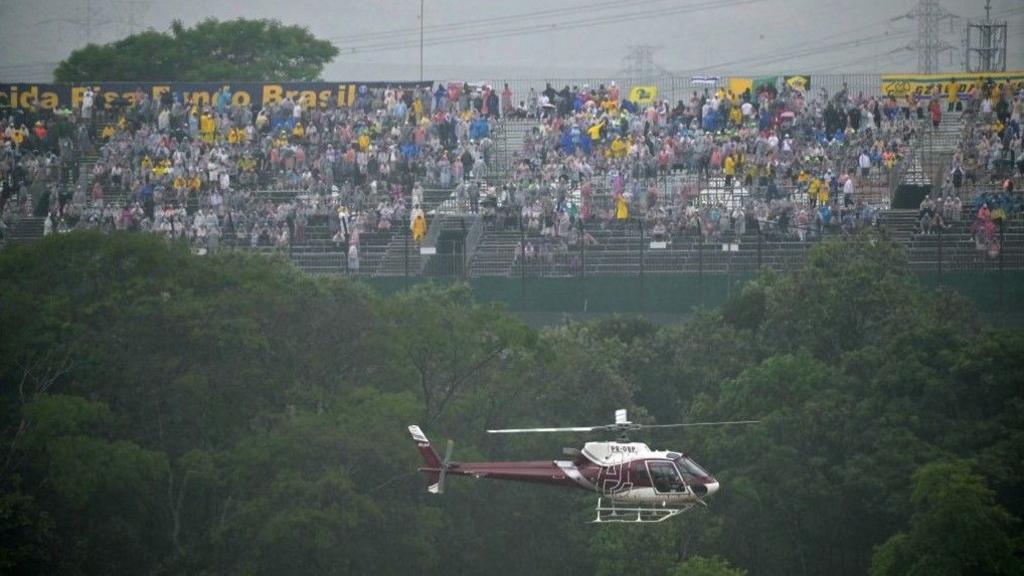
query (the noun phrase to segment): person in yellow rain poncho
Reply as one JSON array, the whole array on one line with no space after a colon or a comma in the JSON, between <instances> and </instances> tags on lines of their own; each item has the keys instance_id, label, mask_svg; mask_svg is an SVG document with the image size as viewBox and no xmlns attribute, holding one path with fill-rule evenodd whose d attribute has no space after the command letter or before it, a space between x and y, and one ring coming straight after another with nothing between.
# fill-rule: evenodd
<instances>
[{"instance_id":1,"label":"person in yellow rain poncho","mask_svg":"<svg viewBox=\"0 0 1024 576\"><path fill-rule=\"evenodd\" d=\"M819 206L823 206L828 204L830 196L829 193L829 184L825 180L821 179L815 179L819 184L817 190L817 202Z\"/></svg>"},{"instance_id":2,"label":"person in yellow rain poncho","mask_svg":"<svg viewBox=\"0 0 1024 576\"><path fill-rule=\"evenodd\" d=\"M600 141L600 137L601 129L605 126L606 122L605 119L601 119L600 121L595 123L588 128L588 134L592 142L596 143Z\"/></svg>"},{"instance_id":3,"label":"person in yellow rain poncho","mask_svg":"<svg viewBox=\"0 0 1024 576\"><path fill-rule=\"evenodd\" d=\"M293 129L292 134L296 141L302 140L305 136L305 129L302 123L298 122Z\"/></svg>"},{"instance_id":4,"label":"person in yellow rain poncho","mask_svg":"<svg viewBox=\"0 0 1024 576\"><path fill-rule=\"evenodd\" d=\"M618 136L616 136L612 142L609 151L610 158L623 158L626 156L628 149L628 145L625 140Z\"/></svg>"},{"instance_id":5,"label":"person in yellow rain poncho","mask_svg":"<svg viewBox=\"0 0 1024 576\"><path fill-rule=\"evenodd\" d=\"M742 119L743 121L742 112L740 106L734 103L731 107L729 115L730 123L733 126L738 127L742 126Z\"/></svg>"},{"instance_id":6,"label":"person in yellow rain poncho","mask_svg":"<svg viewBox=\"0 0 1024 576\"><path fill-rule=\"evenodd\" d=\"M215 121L212 115L209 111L205 111L200 118L200 131L203 142L209 143L213 143L215 128Z\"/></svg>"},{"instance_id":7,"label":"person in yellow rain poncho","mask_svg":"<svg viewBox=\"0 0 1024 576\"><path fill-rule=\"evenodd\" d=\"M188 185L189 195L197 193L201 190L202 186L202 181L197 172L191 178Z\"/></svg>"},{"instance_id":8,"label":"person in yellow rain poncho","mask_svg":"<svg viewBox=\"0 0 1024 576\"><path fill-rule=\"evenodd\" d=\"M363 131L359 136L357 142L358 142L359 150L364 152L368 150L370 142L370 137L368 131Z\"/></svg>"},{"instance_id":9,"label":"person in yellow rain poncho","mask_svg":"<svg viewBox=\"0 0 1024 576\"><path fill-rule=\"evenodd\" d=\"M723 171L725 175L725 186L727 189L732 187L736 171L736 162L731 153L730 155L726 156L723 162Z\"/></svg>"},{"instance_id":10,"label":"person in yellow rain poncho","mask_svg":"<svg viewBox=\"0 0 1024 576\"><path fill-rule=\"evenodd\" d=\"M410 225L412 232L413 240L418 243L422 241L425 237L427 233L427 223L423 211L417 206L412 212L412 217Z\"/></svg>"},{"instance_id":11,"label":"person in yellow rain poncho","mask_svg":"<svg viewBox=\"0 0 1024 576\"><path fill-rule=\"evenodd\" d=\"M156 176L162 176L166 174L171 169L171 164L169 160L165 159L155 165L152 169L152 173Z\"/></svg>"},{"instance_id":12,"label":"person in yellow rain poncho","mask_svg":"<svg viewBox=\"0 0 1024 576\"><path fill-rule=\"evenodd\" d=\"M615 214L616 220L627 220L629 217L629 208L624 195L620 194L616 196L616 207Z\"/></svg>"},{"instance_id":13,"label":"person in yellow rain poncho","mask_svg":"<svg viewBox=\"0 0 1024 576\"><path fill-rule=\"evenodd\" d=\"M143 173L150 172L153 167L153 161L147 154L142 160L140 164L140 168Z\"/></svg>"},{"instance_id":14,"label":"person in yellow rain poncho","mask_svg":"<svg viewBox=\"0 0 1024 576\"><path fill-rule=\"evenodd\" d=\"M113 124L106 124L102 130L101 134L101 138L105 141L109 141L113 137L115 133L115 129Z\"/></svg>"},{"instance_id":15,"label":"person in yellow rain poncho","mask_svg":"<svg viewBox=\"0 0 1024 576\"><path fill-rule=\"evenodd\" d=\"M958 104L959 96L959 84L954 79L950 79L950 82L946 85L947 103L947 112L953 112Z\"/></svg>"},{"instance_id":16,"label":"person in yellow rain poncho","mask_svg":"<svg viewBox=\"0 0 1024 576\"><path fill-rule=\"evenodd\" d=\"M820 183L818 179L810 176L808 184L807 191L809 204L813 207L816 205Z\"/></svg>"},{"instance_id":17,"label":"person in yellow rain poncho","mask_svg":"<svg viewBox=\"0 0 1024 576\"><path fill-rule=\"evenodd\" d=\"M186 194L186 190L188 185L187 181L184 176L179 173L174 179L172 187L176 195L180 198L185 198Z\"/></svg>"}]
</instances>

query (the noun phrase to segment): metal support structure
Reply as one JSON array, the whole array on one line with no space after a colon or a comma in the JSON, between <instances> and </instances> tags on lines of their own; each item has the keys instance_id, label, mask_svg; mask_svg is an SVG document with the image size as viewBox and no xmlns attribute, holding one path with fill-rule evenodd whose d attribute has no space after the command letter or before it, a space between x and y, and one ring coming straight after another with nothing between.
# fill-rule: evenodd
<instances>
[{"instance_id":1,"label":"metal support structure","mask_svg":"<svg viewBox=\"0 0 1024 576\"><path fill-rule=\"evenodd\" d=\"M404 227L403 237L404 235L404 270L405 284L406 290L409 286L409 242L411 231L408 227Z\"/></svg>"},{"instance_id":2,"label":"metal support structure","mask_svg":"<svg viewBox=\"0 0 1024 576\"><path fill-rule=\"evenodd\" d=\"M996 22L991 19L991 0L987 0L985 8L986 14L985 20L976 22L969 22L966 27L965 49L964 58L966 70L970 72L1000 72L1006 70L1007 45L1007 21Z\"/></svg>"},{"instance_id":3,"label":"metal support structure","mask_svg":"<svg viewBox=\"0 0 1024 576\"><path fill-rule=\"evenodd\" d=\"M941 7L938 0L918 0L914 9L904 16L917 21L917 37L914 43L907 47L917 50L918 64L918 72L927 73L935 73L940 71L939 58L942 53L954 50L953 46L942 39L940 32L940 24L944 21L959 18Z\"/></svg>"}]
</instances>

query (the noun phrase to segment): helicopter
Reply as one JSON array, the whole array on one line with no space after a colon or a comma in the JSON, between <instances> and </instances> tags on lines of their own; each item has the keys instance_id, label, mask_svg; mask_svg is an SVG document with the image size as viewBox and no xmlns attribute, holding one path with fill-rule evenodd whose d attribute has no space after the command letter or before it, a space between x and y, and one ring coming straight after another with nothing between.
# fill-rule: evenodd
<instances>
[{"instance_id":1,"label":"helicopter","mask_svg":"<svg viewBox=\"0 0 1024 576\"><path fill-rule=\"evenodd\" d=\"M427 475L429 493L443 495L447 476L454 475L547 484L584 489L599 494L594 522L617 522L642 523L661 522L699 505L706 505L704 499L718 491L721 483L684 452L651 450L646 443L629 441L627 433L646 429L757 424L757 420L663 424L641 424L629 421L626 409L617 409L613 424L576 427L508 429L486 430L491 434L599 432L618 433L617 440L586 442L582 449L564 448L565 459L491 462L457 462L451 460L453 441L448 441L445 456L441 458L419 426L411 424L408 429L427 465L418 469Z\"/></svg>"}]
</instances>

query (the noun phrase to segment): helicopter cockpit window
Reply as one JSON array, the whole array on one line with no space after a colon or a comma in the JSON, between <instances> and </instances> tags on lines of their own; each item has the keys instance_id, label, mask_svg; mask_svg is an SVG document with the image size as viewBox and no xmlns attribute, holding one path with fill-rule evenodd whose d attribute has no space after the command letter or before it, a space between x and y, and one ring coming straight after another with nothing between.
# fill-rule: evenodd
<instances>
[{"instance_id":1,"label":"helicopter cockpit window","mask_svg":"<svg viewBox=\"0 0 1024 576\"><path fill-rule=\"evenodd\" d=\"M680 492L685 490L685 486L676 468L671 462L664 461L658 462L648 462L647 464L653 485L658 492Z\"/></svg>"},{"instance_id":2,"label":"helicopter cockpit window","mask_svg":"<svg viewBox=\"0 0 1024 576\"><path fill-rule=\"evenodd\" d=\"M693 460L686 457L680 457L674 461L678 466L684 478L691 480L699 478L704 478L710 475Z\"/></svg>"}]
</instances>

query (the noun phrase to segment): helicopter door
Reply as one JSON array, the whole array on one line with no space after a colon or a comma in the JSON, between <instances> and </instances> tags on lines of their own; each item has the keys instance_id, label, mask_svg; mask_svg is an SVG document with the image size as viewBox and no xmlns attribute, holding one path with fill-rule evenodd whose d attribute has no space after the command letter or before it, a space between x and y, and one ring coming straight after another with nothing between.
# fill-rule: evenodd
<instances>
[{"instance_id":1,"label":"helicopter door","mask_svg":"<svg viewBox=\"0 0 1024 576\"><path fill-rule=\"evenodd\" d=\"M674 464L670 461L648 461L647 465L652 484L658 493L674 493L685 492L686 488L679 473Z\"/></svg>"}]
</instances>

